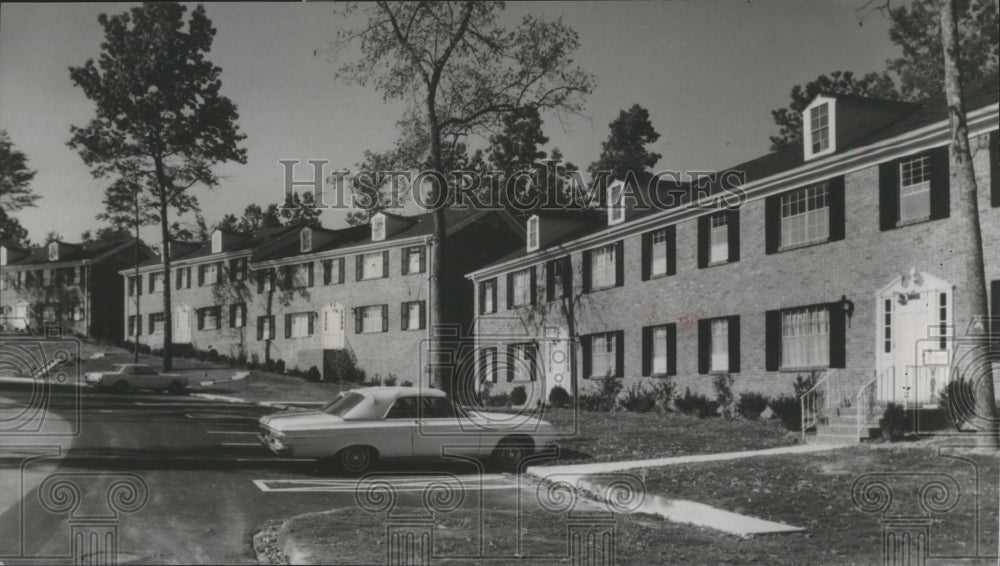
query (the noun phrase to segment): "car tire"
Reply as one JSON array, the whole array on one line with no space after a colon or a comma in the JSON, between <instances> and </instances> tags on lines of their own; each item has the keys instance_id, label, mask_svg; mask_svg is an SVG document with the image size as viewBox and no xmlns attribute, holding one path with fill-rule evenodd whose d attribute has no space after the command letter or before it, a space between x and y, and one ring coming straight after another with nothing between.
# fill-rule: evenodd
<instances>
[{"instance_id":1,"label":"car tire","mask_svg":"<svg viewBox=\"0 0 1000 566\"><path fill-rule=\"evenodd\" d=\"M124 380L119 380L113 385L112 390L114 393L121 394L128 392L129 388L128 382Z\"/></svg>"},{"instance_id":2,"label":"car tire","mask_svg":"<svg viewBox=\"0 0 1000 566\"><path fill-rule=\"evenodd\" d=\"M517 473L519 470L522 462L533 453L533 444L531 440L524 438L515 437L502 439L493 450L492 459L495 464L504 471Z\"/></svg>"},{"instance_id":3,"label":"car tire","mask_svg":"<svg viewBox=\"0 0 1000 566\"><path fill-rule=\"evenodd\" d=\"M376 462L378 458L378 452L373 448L368 446L358 445L345 448L338 453L336 457L337 467L342 471L352 476L361 475L370 469Z\"/></svg>"},{"instance_id":4,"label":"car tire","mask_svg":"<svg viewBox=\"0 0 1000 566\"><path fill-rule=\"evenodd\" d=\"M166 391L170 395L180 395L184 392L185 388L184 384L178 381L175 381L170 383Z\"/></svg>"}]
</instances>

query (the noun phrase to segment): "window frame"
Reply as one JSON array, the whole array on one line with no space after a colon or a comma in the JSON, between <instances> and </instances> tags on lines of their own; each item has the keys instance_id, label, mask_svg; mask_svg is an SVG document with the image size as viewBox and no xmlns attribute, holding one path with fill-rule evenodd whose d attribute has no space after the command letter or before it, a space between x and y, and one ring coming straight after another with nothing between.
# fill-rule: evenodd
<instances>
[{"instance_id":1,"label":"window frame","mask_svg":"<svg viewBox=\"0 0 1000 566\"><path fill-rule=\"evenodd\" d=\"M827 303L780 309L779 360L779 371L800 371L816 369L827 369L831 367L830 360L832 352L832 339L833 339L830 307ZM792 336L786 335L786 331L795 321L790 322L785 318L799 314L810 314L810 312L817 313L825 313L825 338L822 349L824 360L788 360L788 353L792 351L787 342ZM801 342L807 342L811 335L803 334L793 337L802 338ZM800 347L795 350L802 351L812 350L815 346L809 346L804 349Z\"/></svg>"},{"instance_id":2,"label":"window frame","mask_svg":"<svg viewBox=\"0 0 1000 566\"><path fill-rule=\"evenodd\" d=\"M532 383L537 382L539 373L538 356L538 345L534 342L509 343L506 348L506 353L508 361L507 366L507 382L516 384L523 383ZM524 352L524 357L522 358L528 362L529 373L527 379L519 377L520 373L518 369L522 367L521 363L517 363L514 361L516 357L515 352Z\"/></svg>"},{"instance_id":3,"label":"window frame","mask_svg":"<svg viewBox=\"0 0 1000 566\"><path fill-rule=\"evenodd\" d=\"M401 304L401 311L400 315L401 325L401 330L405 331L424 330L426 327L426 305L425 301L419 300L414 301L406 301ZM412 324L413 320L412 310L416 307L417 324L415 328Z\"/></svg>"},{"instance_id":4,"label":"window frame","mask_svg":"<svg viewBox=\"0 0 1000 566\"><path fill-rule=\"evenodd\" d=\"M782 251L829 241L831 237L831 189L829 181L814 184L787 191L778 195L780 210L779 216L780 228L780 239L778 251ZM804 232L804 238L798 241L790 241L793 228L792 223L801 220L803 225L798 231ZM809 238L810 229L817 226L825 227L825 234ZM822 205L809 208L822 198ZM824 216L822 223L814 219L820 215ZM791 210L800 207L804 210L791 212Z\"/></svg>"},{"instance_id":5,"label":"window frame","mask_svg":"<svg viewBox=\"0 0 1000 566\"><path fill-rule=\"evenodd\" d=\"M479 315L494 314L498 312L497 295L498 279L495 277L478 282L479 298Z\"/></svg>"},{"instance_id":6,"label":"window frame","mask_svg":"<svg viewBox=\"0 0 1000 566\"><path fill-rule=\"evenodd\" d=\"M608 376L607 372L599 375L594 372L595 364L595 340L602 339L606 350L601 354L603 358L611 357L614 370L609 376L615 378L624 378L624 331L606 331L585 335L584 379L600 380ZM612 348L609 352L608 346Z\"/></svg>"}]
</instances>

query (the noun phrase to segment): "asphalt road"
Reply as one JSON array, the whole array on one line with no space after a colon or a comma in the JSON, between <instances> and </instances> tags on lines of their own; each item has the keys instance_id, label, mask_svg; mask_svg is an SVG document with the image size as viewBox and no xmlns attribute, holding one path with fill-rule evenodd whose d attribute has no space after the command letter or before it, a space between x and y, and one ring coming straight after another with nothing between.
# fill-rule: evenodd
<instances>
[{"instance_id":1,"label":"asphalt road","mask_svg":"<svg viewBox=\"0 0 1000 566\"><path fill-rule=\"evenodd\" d=\"M252 537L266 520L288 518L299 514L357 505L354 479L324 476L312 462L277 459L255 442L256 419L274 409L153 394L112 395L66 387L48 392L38 418L61 419L61 430L73 430L73 435L39 436L36 447L30 434L0 434L0 486L16 490L6 509L0 507L0 559L4 564L69 562L74 543L99 563L112 558L100 554L114 552L117 563L256 563L252 548ZM388 463L381 470L402 486L411 485L397 474L474 474L472 465ZM27 388L6 384L0 390L0 423L7 422L21 409L39 405L39 396ZM492 474L482 477L498 495L515 487L509 498L513 505L517 492L514 477ZM403 489L403 496L419 497L418 489Z\"/></svg>"}]
</instances>

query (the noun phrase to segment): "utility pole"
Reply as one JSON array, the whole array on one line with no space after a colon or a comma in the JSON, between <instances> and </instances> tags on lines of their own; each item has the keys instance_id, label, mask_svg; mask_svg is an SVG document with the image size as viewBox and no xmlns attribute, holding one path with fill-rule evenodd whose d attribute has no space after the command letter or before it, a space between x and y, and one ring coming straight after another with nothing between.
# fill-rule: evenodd
<instances>
[{"instance_id":1,"label":"utility pole","mask_svg":"<svg viewBox=\"0 0 1000 566\"><path fill-rule=\"evenodd\" d=\"M139 261L140 255L139 251L140 233L139 190L136 187L134 200L135 210L135 215L134 219L135 227L134 258L134 277L133 282L135 286L134 292L135 302L135 313L134 354L134 363L139 364L139 338L141 330L140 300L141 286L139 283Z\"/></svg>"}]
</instances>

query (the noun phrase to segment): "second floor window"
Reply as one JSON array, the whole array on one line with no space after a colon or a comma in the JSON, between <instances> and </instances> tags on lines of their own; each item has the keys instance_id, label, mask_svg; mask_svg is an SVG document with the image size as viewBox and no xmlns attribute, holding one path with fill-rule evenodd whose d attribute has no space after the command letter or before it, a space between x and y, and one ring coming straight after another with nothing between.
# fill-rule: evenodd
<instances>
[{"instance_id":1,"label":"second floor window","mask_svg":"<svg viewBox=\"0 0 1000 566\"><path fill-rule=\"evenodd\" d=\"M830 233L829 224L828 188L826 182L818 185L798 189L781 195L781 247L788 247L827 240Z\"/></svg>"},{"instance_id":2,"label":"second floor window","mask_svg":"<svg viewBox=\"0 0 1000 566\"><path fill-rule=\"evenodd\" d=\"M879 209L880 229L884 231L903 225L929 220L946 218L950 216L950 169L949 148L944 146L931 149L925 152L882 163L879 167Z\"/></svg>"},{"instance_id":3,"label":"second floor window","mask_svg":"<svg viewBox=\"0 0 1000 566\"><path fill-rule=\"evenodd\" d=\"M709 263L719 263L728 261L729 252L728 243L728 216L724 213L718 213L710 216L710 248Z\"/></svg>"},{"instance_id":4,"label":"second floor window","mask_svg":"<svg viewBox=\"0 0 1000 566\"><path fill-rule=\"evenodd\" d=\"M529 305L533 304L534 293L533 288L534 272L533 268L528 268L513 273L508 276L508 300L510 308Z\"/></svg>"},{"instance_id":5,"label":"second floor window","mask_svg":"<svg viewBox=\"0 0 1000 566\"><path fill-rule=\"evenodd\" d=\"M162 272L158 273L150 273L150 293L161 293L163 289L164 276Z\"/></svg>"},{"instance_id":6,"label":"second floor window","mask_svg":"<svg viewBox=\"0 0 1000 566\"><path fill-rule=\"evenodd\" d=\"M323 261L323 277L324 285L339 284L344 284L344 258L337 258Z\"/></svg>"},{"instance_id":7,"label":"second floor window","mask_svg":"<svg viewBox=\"0 0 1000 566\"><path fill-rule=\"evenodd\" d=\"M416 246L403 249L402 257L402 273L403 275L424 273L425 269L425 256L423 247Z\"/></svg>"},{"instance_id":8,"label":"second floor window","mask_svg":"<svg viewBox=\"0 0 1000 566\"><path fill-rule=\"evenodd\" d=\"M199 286L212 285L216 284L220 282L219 273L219 265L215 262L210 264L204 264L199 266Z\"/></svg>"},{"instance_id":9,"label":"second floor window","mask_svg":"<svg viewBox=\"0 0 1000 566\"><path fill-rule=\"evenodd\" d=\"M305 263L285 267L286 284L288 288L295 289L310 287L313 285L313 263Z\"/></svg>"},{"instance_id":10,"label":"second floor window","mask_svg":"<svg viewBox=\"0 0 1000 566\"><path fill-rule=\"evenodd\" d=\"M497 312L497 281L496 278L484 281L479 283L479 314L491 314Z\"/></svg>"},{"instance_id":11,"label":"second floor window","mask_svg":"<svg viewBox=\"0 0 1000 566\"><path fill-rule=\"evenodd\" d=\"M133 296L137 294L142 295L142 275L137 276L133 276L129 278L128 292L129 296Z\"/></svg>"},{"instance_id":12,"label":"second floor window","mask_svg":"<svg viewBox=\"0 0 1000 566\"><path fill-rule=\"evenodd\" d=\"M899 218L900 222L914 221L929 218L931 210L930 197L931 162L928 154L914 158L901 160L899 164Z\"/></svg>"},{"instance_id":13,"label":"second floor window","mask_svg":"<svg viewBox=\"0 0 1000 566\"><path fill-rule=\"evenodd\" d=\"M367 280L388 277L388 251L383 251L364 254L357 256L357 280Z\"/></svg>"},{"instance_id":14,"label":"second floor window","mask_svg":"<svg viewBox=\"0 0 1000 566\"><path fill-rule=\"evenodd\" d=\"M175 270L175 289L190 288L191 286L191 267L182 267Z\"/></svg>"},{"instance_id":15,"label":"second floor window","mask_svg":"<svg viewBox=\"0 0 1000 566\"><path fill-rule=\"evenodd\" d=\"M616 280L616 246L612 244L591 251L591 288L596 290L615 286Z\"/></svg>"}]
</instances>

